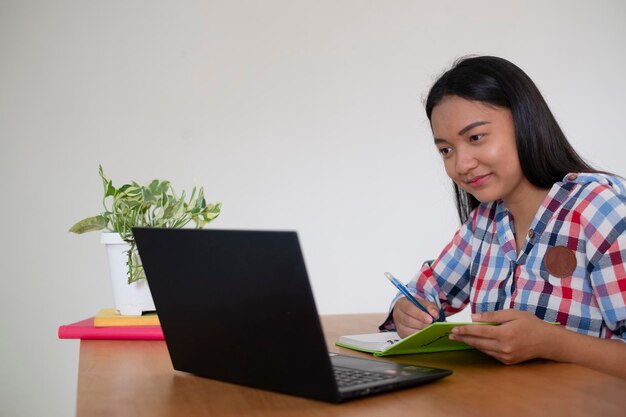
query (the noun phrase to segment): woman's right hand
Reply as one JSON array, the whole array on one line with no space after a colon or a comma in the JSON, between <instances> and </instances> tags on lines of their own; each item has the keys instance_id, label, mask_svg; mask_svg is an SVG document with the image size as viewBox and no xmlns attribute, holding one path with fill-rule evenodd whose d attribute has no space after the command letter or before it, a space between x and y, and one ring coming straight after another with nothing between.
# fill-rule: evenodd
<instances>
[{"instance_id":1,"label":"woman's right hand","mask_svg":"<svg viewBox=\"0 0 626 417\"><path fill-rule=\"evenodd\" d=\"M396 303L394 307L392 316L395 324L398 335L403 338L412 334L420 330L429 325L433 322L433 318L421 310L417 307L405 297L401 297ZM435 318L439 319L439 310L435 304L418 298L416 298L431 314Z\"/></svg>"}]
</instances>

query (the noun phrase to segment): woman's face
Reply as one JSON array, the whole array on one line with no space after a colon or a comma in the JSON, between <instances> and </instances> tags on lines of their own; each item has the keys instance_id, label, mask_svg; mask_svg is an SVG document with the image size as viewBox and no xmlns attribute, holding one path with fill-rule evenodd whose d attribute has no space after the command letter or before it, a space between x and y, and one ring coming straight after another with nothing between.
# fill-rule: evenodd
<instances>
[{"instance_id":1,"label":"woman's face","mask_svg":"<svg viewBox=\"0 0 626 417\"><path fill-rule=\"evenodd\" d=\"M501 199L505 202L514 201L523 194L522 190L529 185L522 172L517 152L513 119L509 109L496 107L476 101L472 101L456 96L445 96L433 110L431 116L431 124L434 136L435 144L442 156L447 175L462 189L472 195L482 203Z\"/></svg>"}]
</instances>

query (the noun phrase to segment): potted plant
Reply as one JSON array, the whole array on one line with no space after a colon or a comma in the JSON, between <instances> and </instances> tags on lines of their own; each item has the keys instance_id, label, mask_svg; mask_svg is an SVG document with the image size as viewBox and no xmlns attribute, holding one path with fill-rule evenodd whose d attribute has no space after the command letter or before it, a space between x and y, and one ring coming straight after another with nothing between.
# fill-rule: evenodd
<instances>
[{"instance_id":1,"label":"potted plant","mask_svg":"<svg viewBox=\"0 0 626 417\"><path fill-rule=\"evenodd\" d=\"M220 215L221 203L207 204L202 186L198 191L195 186L187 200L184 190L179 197L174 191L169 181L154 180L144 187L133 181L116 189L110 179L104 175L102 166L98 166L104 189L103 205L104 210L101 214L83 219L72 226L68 231L79 234L94 231L103 231L101 240L107 247L109 266L113 286L116 308L122 315L139 315L144 311L151 311L155 309L143 269L138 254L131 227L148 227L181 228L192 222L200 229Z\"/></svg>"}]
</instances>

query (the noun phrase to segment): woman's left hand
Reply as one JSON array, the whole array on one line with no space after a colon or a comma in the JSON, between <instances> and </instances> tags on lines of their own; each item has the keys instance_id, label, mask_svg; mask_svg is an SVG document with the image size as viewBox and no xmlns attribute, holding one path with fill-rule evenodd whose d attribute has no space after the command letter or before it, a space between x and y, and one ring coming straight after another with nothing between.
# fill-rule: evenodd
<instances>
[{"instance_id":1,"label":"woman's left hand","mask_svg":"<svg viewBox=\"0 0 626 417\"><path fill-rule=\"evenodd\" d=\"M506 364L516 364L533 358L544 357L543 353L555 339L549 336L553 327L559 327L545 322L528 312L511 309L477 314L472 314L472 321L499 323L495 326L485 325L466 325L453 328L450 336L451 340L463 342L480 350Z\"/></svg>"}]
</instances>

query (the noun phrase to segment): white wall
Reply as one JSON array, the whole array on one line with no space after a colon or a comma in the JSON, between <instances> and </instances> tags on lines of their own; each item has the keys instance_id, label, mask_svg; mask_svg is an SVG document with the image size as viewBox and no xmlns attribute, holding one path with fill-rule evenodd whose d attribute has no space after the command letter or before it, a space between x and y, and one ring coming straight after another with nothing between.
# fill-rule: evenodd
<instances>
[{"instance_id":1,"label":"white wall","mask_svg":"<svg viewBox=\"0 0 626 417\"><path fill-rule=\"evenodd\" d=\"M320 313L384 312L394 291L381 274L388 269L407 281L422 260L435 256L457 226L449 184L433 147L421 100L433 80L454 58L468 53L501 55L519 64L537 81L574 146L596 166L623 174L626 48L626 4L622 1L368 1L358 0L178 1L0 0L0 231L0 262L2 286L0 293L0 414L4 416L66 416L74 413L79 342L56 339L57 325L82 319L113 303L103 250L96 234L76 236L66 232L71 223L100 211L101 188L96 168L100 162L116 184L133 179L142 182L157 177L171 180L178 190L203 184L210 199L223 201L223 214L213 226L223 228L298 229Z\"/></svg>"}]
</instances>

